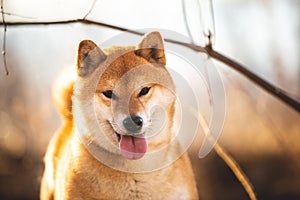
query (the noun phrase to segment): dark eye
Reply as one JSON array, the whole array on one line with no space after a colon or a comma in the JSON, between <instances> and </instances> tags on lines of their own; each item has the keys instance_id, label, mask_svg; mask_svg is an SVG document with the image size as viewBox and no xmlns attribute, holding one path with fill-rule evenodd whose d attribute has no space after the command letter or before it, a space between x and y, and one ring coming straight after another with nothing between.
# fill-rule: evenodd
<instances>
[{"instance_id":1,"label":"dark eye","mask_svg":"<svg viewBox=\"0 0 300 200\"><path fill-rule=\"evenodd\" d=\"M143 89L139 92L138 97L144 96L145 95L149 93L147 92L149 92L151 88L149 87L143 87L145 88L141 88Z\"/></svg>"},{"instance_id":2,"label":"dark eye","mask_svg":"<svg viewBox=\"0 0 300 200\"><path fill-rule=\"evenodd\" d=\"M115 99L116 97L114 93L113 94L112 90L108 90L101 93L106 97L110 99Z\"/></svg>"}]
</instances>

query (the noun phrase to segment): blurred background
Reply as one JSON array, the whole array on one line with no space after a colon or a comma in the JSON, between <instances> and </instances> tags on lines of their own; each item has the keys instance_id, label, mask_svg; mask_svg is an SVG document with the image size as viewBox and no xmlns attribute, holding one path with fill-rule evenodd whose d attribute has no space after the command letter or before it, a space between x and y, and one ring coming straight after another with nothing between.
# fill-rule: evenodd
<instances>
[{"instance_id":1,"label":"blurred background","mask_svg":"<svg viewBox=\"0 0 300 200\"><path fill-rule=\"evenodd\" d=\"M10 74L6 77L2 57L0 61L0 200L39 199L39 186L43 169L42 159L51 136L60 126L61 120L54 107L51 91L53 83L63 69L67 67L75 67L77 45L80 40L88 38L100 44L107 39L120 33L120 31L105 27L78 23L54 25L12 25L7 27L6 40L6 58ZM300 114L265 92L241 75L222 63L214 61L224 83L226 98L226 116L219 142L238 162L249 178L259 199L300 199ZM247 66L252 71L261 77L284 90L293 98L300 102L300 1L296 0L229 0L225 1L214 0L215 49ZM29 0L3 0L5 22L47 22L82 18L132 29L149 28L164 28L189 36L185 23L182 2L181 0L152 1L146 0L138 1L128 0L124 1L62 0L47 1ZM199 133L199 137L189 150L199 189L200 199L249 199L244 190L231 171L215 152L211 151L205 158L199 160L197 156L204 133ZM210 27L202 15L202 20L189 22L196 34ZM186 8L193 9L190 14L201 12L193 5L198 2L202 5L208 1L186 1ZM0 45L3 45L3 26L0 25ZM205 43L202 36L192 41L201 44Z\"/></svg>"}]
</instances>

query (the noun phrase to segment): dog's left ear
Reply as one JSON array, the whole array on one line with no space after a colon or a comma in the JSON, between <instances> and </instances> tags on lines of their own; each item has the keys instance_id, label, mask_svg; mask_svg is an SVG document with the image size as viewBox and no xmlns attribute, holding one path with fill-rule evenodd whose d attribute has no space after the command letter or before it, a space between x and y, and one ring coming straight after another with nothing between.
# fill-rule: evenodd
<instances>
[{"instance_id":1,"label":"dog's left ear","mask_svg":"<svg viewBox=\"0 0 300 200\"><path fill-rule=\"evenodd\" d=\"M159 64L164 65L166 64L166 60L164 52L164 46L162 37L160 33L158 32L151 32L147 34L146 34L142 40L139 44L136 50L135 49L135 54L144 58L150 62Z\"/></svg>"}]
</instances>

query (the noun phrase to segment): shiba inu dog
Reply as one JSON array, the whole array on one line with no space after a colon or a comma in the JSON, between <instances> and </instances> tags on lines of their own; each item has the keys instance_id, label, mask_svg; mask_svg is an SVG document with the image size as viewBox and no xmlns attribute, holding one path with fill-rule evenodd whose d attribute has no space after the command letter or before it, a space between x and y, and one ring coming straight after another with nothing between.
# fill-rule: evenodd
<instances>
[{"instance_id":1,"label":"shiba inu dog","mask_svg":"<svg viewBox=\"0 0 300 200\"><path fill-rule=\"evenodd\" d=\"M54 136L50 142L45 158L45 169L41 186L41 199L70 199L74 200L101 199L198 199L196 185L190 162L186 153L178 154L181 148L180 143L176 138L176 96L174 83L166 67L166 60L164 50L163 40L159 32L152 32L144 36L137 47L114 47L103 50L90 40L84 40L79 44L77 60L77 80L60 89L62 91L56 101L64 119L64 125Z\"/></svg>"}]
</instances>

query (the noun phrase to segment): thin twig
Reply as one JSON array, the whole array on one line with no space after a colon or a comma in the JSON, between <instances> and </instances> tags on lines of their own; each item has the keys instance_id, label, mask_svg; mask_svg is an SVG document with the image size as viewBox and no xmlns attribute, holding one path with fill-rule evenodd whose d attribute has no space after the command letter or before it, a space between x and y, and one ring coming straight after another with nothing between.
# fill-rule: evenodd
<instances>
[{"instance_id":1,"label":"thin twig","mask_svg":"<svg viewBox=\"0 0 300 200\"><path fill-rule=\"evenodd\" d=\"M250 71L245 67L231 59L219 53L213 49L211 45L204 47L189 43L183 42L178 41L170 39L165 39L165 41L187 47L194 50L198 52L202 52L207 54L211 57L223 63L236 70L248 78L256 84L266 91L279 99L295 110L300 113L300 103L295 100L289 96L286 92L264 80ZM29 22L6 22L5 26L7 25L12 26L26 26L47 25L70 24L74 23L93 24L91 25L101 26L109 28L116 30L123 31L139 35L143 35L144 33L122 27L104 23L100 22L93 21L85 19L75 19L73 20L60 21L44 22L39 21Z\"/></svg>"},{"instance_id":2,"label":"thin twig","mask_svg":"<svg viewBox=\"0 0 300 200\"><path fill-rule=\"evenodd\" d=\"M216 34L215 21L214 9L213 2L212 1L214 0L210 0L210 9L212 20L213 25L212 23L213 33L214 37L216 37Z\"/></svg>"},{"instance_id":3,"label":"thin twig","mask_svg":"<svg viewBox=\"0 0 300 200\"><path fill-rule=\"evenodd\" d=\"M6 60L6 39L7 25L5 21L4 15L4 11L3 0L1 0L1 7L2 23L4 28L3 29L3 39L2 54L3 61L4 67L6 74L7 76L9 73Z\"/></svg>"},{"instance_id":4,"label":"thin twig","mask_svg":"<svg viewBox=\"0 0 300 200\"><path fill-rule=\"evenodd\" d=\"M214 148L216 152L224 161L229 167L235 175L244 188L248 195L251 200L257 200L253 187L251 183L246 175L238 164L234 159L234 158L229 155L218 143L212 135L206 121L203 116L199 113L199 119L198 119L203 130L209 140L211 144L214 144Z\"/></svg>"},{"instance_id":5,"label":"thin twig","mask_svg":"<svg viewBox=\"0 0 300 200\"><path fill-rule=\"evenodd\" d=\"M3 14L5 15L14 16L27 19L35 19L37 18L22 15L13 13L5 12L3 10Z\"/></svg>"},{"instance_id":6,"label":"thin twig","mask_svg":"<svg viewBox=\"0 0 300 200\"><path fill-rule=\"evenodd\" d=\"M186 7L185 0L182 0L182 8L183 16L184 16L183 18L185 27L187 31L188 35L192 40L193 38L190 28L188 24L186 9Z\"/></svg>"},{"instance_id":7,"label":"thin twig","mask_svg":"<svg viewBox=\"0 0 300 200\"><path fill-rule=\"evenodd\" d=\"M92 3L91 7L90 8L84 16L83 19L86 19L88 16L92 11L93 10L97 0L94 0Z\"/></svg>"}]
</instances>

